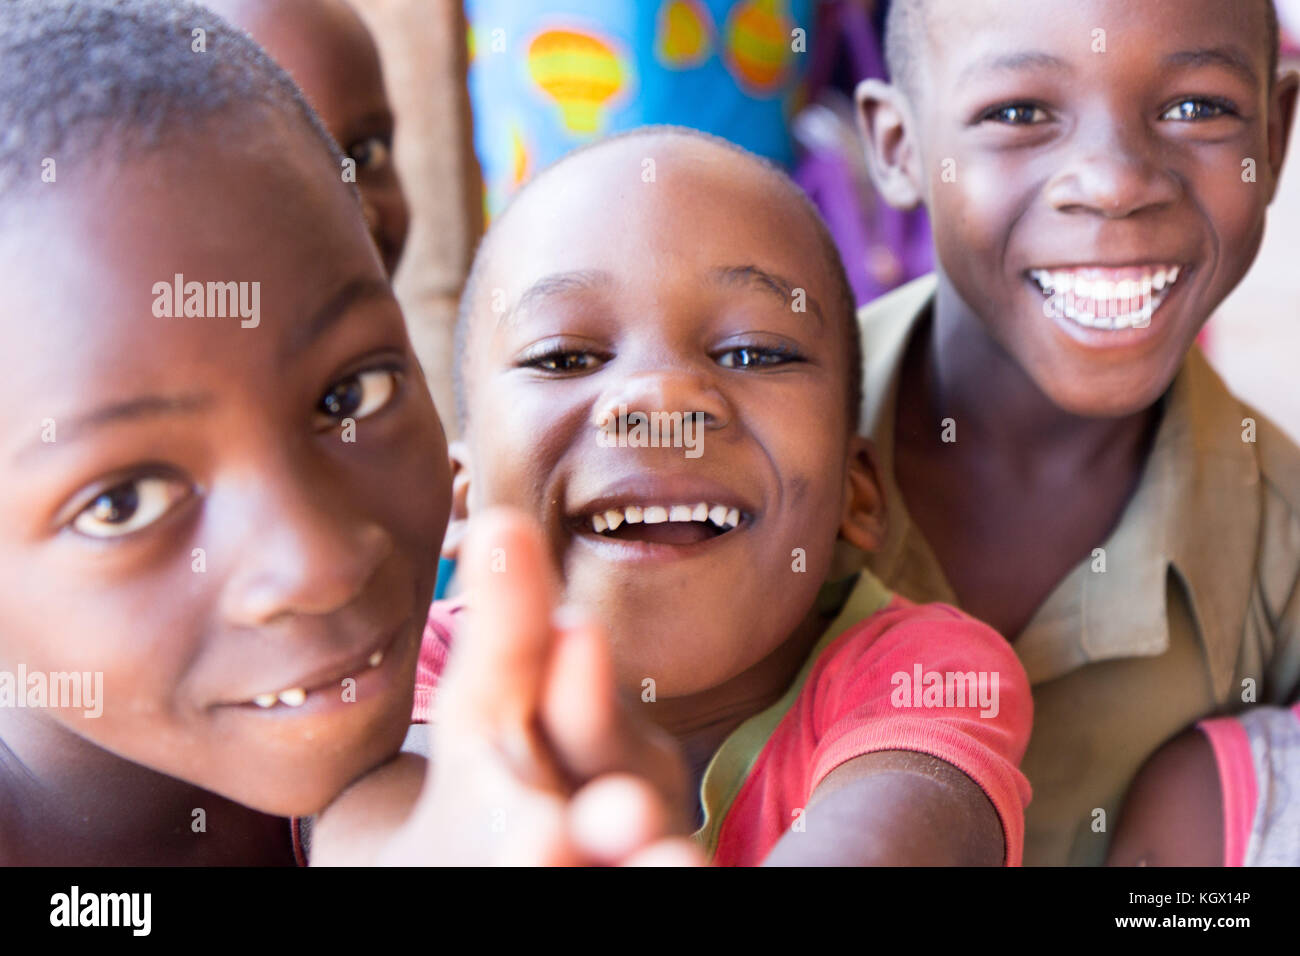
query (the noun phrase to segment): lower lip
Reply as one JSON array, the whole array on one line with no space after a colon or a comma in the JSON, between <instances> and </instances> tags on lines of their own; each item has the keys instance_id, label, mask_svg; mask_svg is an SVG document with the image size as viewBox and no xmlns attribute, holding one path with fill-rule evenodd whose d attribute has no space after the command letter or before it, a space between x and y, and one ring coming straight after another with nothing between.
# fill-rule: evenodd
<instances>
[{"instance_id":1,"label":"lower lip","mask_svg":"<svg viewBox=\"0 0 1300 956\"><path fill-rule=\"evenodd\" d=\"M1045 308L1050 301L1034 280L1026 276L1024 278L1035 301L1039 316L1051 321L1077 343L1094 350L1124 349L1139 346L1164 335L1173 315L1175 300L1189 281L1192 274L1191 268L1183 267L1183 271L1176 283L1170 287L1146 326L1121 329L1106 329L1084 326L1062 314Z\"/></svg>"},{"instance_id":2,"label":"lower lip","mask_svg":"<svg viewBox=\"0 0 1300 956\"><path fill-rule=\"evenodd\" d=\"M732 541L739 541L741 532L748 530L754 519L746 515L736 527L725 533L701 541L688 544L666 544L607 537L591 530L576 530L573 535L578 544L593 551L604 561L628 563L665 563L686 560L706 555Z\"/></svg>"},{"instance_id":3,"label":"lower lip","mask_svg":"<svg viewBox=\"0 0 1300 956\"><path fill-rule=\"evenodd\" d=\"M409 665L408 658L412 645L418 648L418 635L411 641L411 623L408 619L392 636L382 648L384 656L378 667L365 666L357 673L339 676L337 680L308 691L304 704L294 707L279 703L264 708L250 702L220 706L219 710L255 716L261 719L279 722L290 722L346 713L354 714L371 709L388 698L392 692L398 677L407 672ZM343 681L349 677L356 683L345 701Z\"/></svg>"}]
</instances>

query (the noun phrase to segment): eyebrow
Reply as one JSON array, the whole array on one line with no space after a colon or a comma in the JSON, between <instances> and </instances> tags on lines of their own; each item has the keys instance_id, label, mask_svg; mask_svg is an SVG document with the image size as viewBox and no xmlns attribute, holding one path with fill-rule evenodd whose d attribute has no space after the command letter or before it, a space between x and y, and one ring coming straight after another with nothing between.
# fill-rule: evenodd
<instances>
[{"instance_id":1,"label":"eyebrow","mask_svg":"<svg viewBox=\"0 0 1300 956\"><path fill-rule=\"evenodd\" d=\"M1047 69L1074 73L1074 67L1066 60L1041 51L1021 51L1007 54L993 54L977 60L964 69L958 80L959 84L978 73L985 72L1018 72Z\"/></svg>"},{"instance_id":2,"label":"eyebrow","mask_svg":"<svg viewBox=\"0 0 1300 956\"><path fill-rule=\"evenodd\" d=\"M755 290L767 292L780 299L787 308L791 307L796 290L801 288L785 277L751 264L716 268L712 274L715 281L725 285L745 286ZM805 295L808 309L817 319L823 330L825 326L825 317L820 305L807 289L802 289Z\"/></svg>"},{"instance_id":3,"label":"eyebrow","mask_svg":"<svg viewBox=\"0 0 1300 956\"><path fill-rule=\"evenodd\" d=\"M1229 70L1253 85L1259 86L1260 80L1249 55L1239 47L1229 45L1206 48L1200 48L1174 53L1165 58L1164 65L1171 67L1207 67L1218 66Z\"/></svg>"},{"instance_id":4,"label":"eyebrow","mask_svg":"<svg viewBox=\"0 0 1300 956\"><path fill-rule=\"evenodd\" d=\"M612 274L603 270L578 270L544 276L533 283L522 293L513 307L498 316L498 326L524 318L529 307L550 298L585 291L612 284L613 280Z\"/></svg>"},{"instance_id":5,"label":"eyebrow","mask_svg":"<svg viewBox=\"0 0 1300 956\"><path fill-rule=\"evenodd\" d=\"M305 350L321 337L356 305L370 300L393 299L392 287L387 280L371 277L357 277L337 289L325 303L321 305L310 319L293 329L287 337L283 352L285 358L290 358Z\"/></svg>"},{"instance_id":6,"label":"eyebrow","mask_svg":"<svg viewBox=\"0 0 1300 956\"><path fill-rule=\"evenodd\" d=\"M55 418L56 438L55 443L47 443L38 438L20 450L13 459L16 464L30 459L38 449L80 439L96 429L115 424L136 422L161 417L195 415L205 411L214 404L212 396L203 394L190 394L178 396L143 395L110 404L71 419Z\"/></svg>"}]
</instances>

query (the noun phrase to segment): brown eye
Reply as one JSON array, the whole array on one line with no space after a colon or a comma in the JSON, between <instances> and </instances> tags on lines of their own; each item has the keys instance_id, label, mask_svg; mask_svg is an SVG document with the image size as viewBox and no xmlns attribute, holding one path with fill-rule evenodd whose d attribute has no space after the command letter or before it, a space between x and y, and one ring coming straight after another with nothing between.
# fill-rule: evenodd
<instances>
[{"instance_id":1,"label":"brown eye","mask_svg":"<svg viewBox=\"0 0 1300 956\"><path fill-rule=\"evenodd\" d=\"M537 357L526 362L525 366L541 369L545 371L559 373L573 373L589 371L597 367L600 361L593 353L576 351L555 351Z\"/></svg>"},{"instance_id":2,"label":"brown eye","mask_svg":"<svg viewBox=\"0 0 1300 956\"><path fill-rule=\"evenodd\" d=\"M984 115L984 119L1009 125L1025 126L1038 124L1047 121L1047 112L1040 107L1029 104L1012 104L997 108Z\"/></svg>"},{"instance_id":3,"label":"brown eye","mask_svg":"<svg viewBox=\"0 0 1300 956\"><path fill-rule=\"evenodd\" d=\"M735 368L742 369L774 366L800 360L788 350L747 346L730 349L717 357L718 364L725 368Z\"/></svg>"},{"instance_id":4,"label":"brown eye","mask_svg":"<svg viewBox=\"0 0 1300 956\"><path fill-rule=\"evenodd\" d=\"M373 172L381 169L388 165L391 155L391 148L388 142L382 137L375 136L361 141L351 146L348 151L349 156L356 161L359 168L365 171Z\"/></svg>"},{"instance_id":5,"label":"brown eye","mask_svg":"<svg viewBox=\"0 0 1300 956\"><path fill-rule=\"evenodd\" d=\"M155 476L128 481L103 491L74 518L73 527L78 533L95 538L111 538L124 536L153 524L190 494L190 489L181 482L174 479Z\"/></svg>"},{"instance_id":6,"label":"brown eye","mask_svg":"<svg viewBox=\"0 0 1300 956\"><path fill-rule=\"evenodd\" d=\"M324 428L332 428L344 419L360 420L376 413L389 404L397 388L397 371L386 368L377 368L363 371L347 377L331 387L317 405L318 425Z\"/></svg>"}]
</instances>

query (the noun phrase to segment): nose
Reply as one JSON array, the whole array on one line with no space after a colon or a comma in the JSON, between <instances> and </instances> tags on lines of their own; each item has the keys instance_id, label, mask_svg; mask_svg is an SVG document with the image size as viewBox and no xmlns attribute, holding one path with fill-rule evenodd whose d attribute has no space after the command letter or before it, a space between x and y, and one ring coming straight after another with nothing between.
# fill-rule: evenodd
<instances>
[{"instance_id":1,"label":"nose","mask_svg":"<svg viewBox=\"0 0 1300 956\"><path fill-rule=\"evenodd\" d=\"M1112 126L1104 134L1091 136L1082 130L1081 144L1064 168L1048 184L1047 197L1057 211L1068 213L1088 213L1110 219L1120 219L1175 202L1182 193L1182 181L1161 162L1158 148L1151 140L1149 132L1138 124Z\"/></svg>"},{"instance_id":2,"label":"nose","mask_svg":"<svg viewBox=\"0 0 1300 956\"><path fill-rule=\"evenodd\" d=\"M641 370L624 376L601 394L594 407L593 425L609 429L633 414L680 413L685 416L697 413L702 415L704 427L714 430L725 428L730 422L732 414L729 404L710 379L701 371L680 367L664 367Z\"/></svg>"},{"instance_id":3,"label":"nose","mask_svg":"<svg viewBox=\"0 0 1300 956\"><path fill-rule=\"evenodd\" d=\"M228 579L222 597L224 617L235 625L258 628L288 617L326 615L348 606L366 591L367 586L394 549L394 541L385 528L357 512L344 491L318 475L276 480L263 474L255 489L232 489L231 494L244 503L256 502L243 523L234 571Z\"/></svg>"}]
</instances>

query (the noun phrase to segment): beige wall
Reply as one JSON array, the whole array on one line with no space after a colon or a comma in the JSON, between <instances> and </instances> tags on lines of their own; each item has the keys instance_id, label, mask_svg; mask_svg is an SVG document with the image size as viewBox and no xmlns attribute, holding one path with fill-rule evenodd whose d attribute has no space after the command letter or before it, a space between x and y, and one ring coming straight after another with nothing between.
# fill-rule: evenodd
<instances>
[{"instance_id":1,"label":"beige wall","mask_svg":"<svg viewBox=\"0 0 1300 956\"><path fill-rule=\"evenodd\" d=\"M352 0L376 37L383 61L387 87L397 118L396 161L412 212L412 225L404 257L395 279L396 291L404 309L412 337L449 436L456 431L451 379L452 332L456 302L481 228L481 187L470 141L470 114L464 80L467 60L463 14L459 0Z\"/></svg>"}]
</instances>

